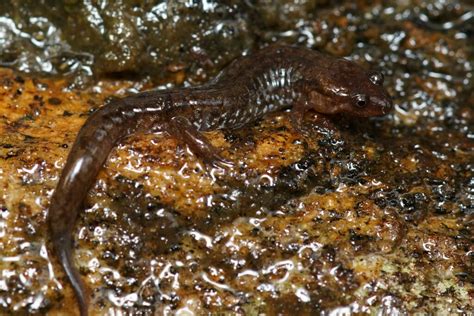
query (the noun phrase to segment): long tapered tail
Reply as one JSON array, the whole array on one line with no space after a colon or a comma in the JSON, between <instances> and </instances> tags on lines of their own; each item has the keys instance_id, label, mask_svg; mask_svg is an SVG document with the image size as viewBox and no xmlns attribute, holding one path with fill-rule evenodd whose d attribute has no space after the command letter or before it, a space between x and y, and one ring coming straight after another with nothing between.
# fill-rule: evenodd
<instances>
[{"instance_id":1,"label":"long tapered tail","mask_svg":"<svg viewBox=\"0 0 474 316\"><path fill-rule=\"evenodd\" d=\"M72 262L71 254L72 244L72 239L68 236L61 236L63 237L54 240L53 245L54 251L59 260L68 280L72 287L79 307L80 315L83 316L88 316L88 301L86 293L85 288L82 282L79 274L75 268Z\"/></svg>"},{"instance_id":2,"label":"long tapered tail","mask_svg":"<svg viewBox=\"0 0 474 316\"><path fill-rule=\"evenodd\" d=\"M82 282L80 277L71 260L72 246L72 232L84 201L99 172L113 147L120 139L139 130L148 130L154 123L155 116L161 117L161 106L155 107L153 105L164 103L168 94L157 98L154 93L143 93L138 96L122 99L101 108L89 117L79 132L72 147L52 198L48 216L49 227L53 249L66 275L68 281L72 287L78 303L81 316L88 316L88 302L86 288ZM134 111L135 108L142 111ZM150 117L151 113L156 115Z\"/></svg>"}]
</instances>

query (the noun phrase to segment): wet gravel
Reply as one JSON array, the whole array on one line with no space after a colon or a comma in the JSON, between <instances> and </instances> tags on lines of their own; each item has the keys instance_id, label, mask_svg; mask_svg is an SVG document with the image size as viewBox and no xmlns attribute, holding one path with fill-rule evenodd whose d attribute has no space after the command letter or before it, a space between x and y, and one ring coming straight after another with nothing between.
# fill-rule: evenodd
<instances>
[{"instance_id":1,"label":"wet gravel","mask_svg":"<svg viewBox=\"0 0 474 316\"><path fill-rule=\"evenodd\" d=\"M0 314L68 313L76 309L73 296L48 251L45 222L50 197L74 137L87 116L110 98L154 87L204 83L237 56L275 41L310 47L382 70L396 109L386 117L367 120L334 117L337 132L329 133L307 118L304 136L292 129L287 112L271 116L243 130L208 133L208 137L229 159L240 162L236 168L209 174L183 144L163 135L134 135L114 150L89 197L75 233L75 258L92 297L91 313L100 315L124 310L137 315L173 313L301 314L360 313L470 313L474 308L474 182L473 7L466 1L338 1L300 1L210 1L156 2L139 5L134 1L92 4L88 1L47 1L41 6L35 1L5 1L0 4L0 62L7 68L0 70Z\"/></svg>"}]
</instances>

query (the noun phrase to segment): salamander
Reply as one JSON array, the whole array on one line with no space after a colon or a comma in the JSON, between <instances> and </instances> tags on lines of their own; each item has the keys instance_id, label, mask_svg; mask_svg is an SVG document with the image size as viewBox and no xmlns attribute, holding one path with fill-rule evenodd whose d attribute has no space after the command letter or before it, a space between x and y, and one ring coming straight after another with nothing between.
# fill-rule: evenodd
<instances>
[{"instance_id":1,"label":"salamander","mask_svg":"<svg viewBox=\"0 0 474 316\"><path fill-rule=\"evenodd\" d=\"M324 116L341 113L359 117L383 116L392 109L392 101L383 86L384 77L381 72L368 70L351 61L326 55L310 49L285 46L271 46L234 61L213 80L203 86L144 92L116 100L100 108L90 115L80 130L70 151L50 203L48 218L51 249L61 265L67 279L74 291L79 306L80 316L88 315L88 300L84 286L72 262L72 232L86 196L113 147L123 138L134 133L161 130L187 144L194 153L207 164L230 168L232 163L220 157L219 152L202 136L201 131L229 129L237 129L250 124L270 112L291 108L292 121L297 129L308 110Z\"/></svg>"}]
</instances>

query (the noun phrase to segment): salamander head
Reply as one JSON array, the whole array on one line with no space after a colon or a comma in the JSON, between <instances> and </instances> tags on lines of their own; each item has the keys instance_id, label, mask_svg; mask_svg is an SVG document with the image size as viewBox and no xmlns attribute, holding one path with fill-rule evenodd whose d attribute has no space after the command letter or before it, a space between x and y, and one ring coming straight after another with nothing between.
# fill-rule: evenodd
<instances>
[{"instance_id":1,"label":"salamander head","mask_svg":"<svg viewBox=\"0 0 474 316\"><path fill-rule=\"evenodd\" d=\"M325 74L319 77L313 89L311 89L309 103L316 111L327 114L346 113L351 115L363 117L380 116L387 114L392 109L392 100L386 91L383 87L384 78L382 72L372 71L367 71L356 63L343 59L335 59L330 66L325 69Z\"/></svg>"}]
</instances>

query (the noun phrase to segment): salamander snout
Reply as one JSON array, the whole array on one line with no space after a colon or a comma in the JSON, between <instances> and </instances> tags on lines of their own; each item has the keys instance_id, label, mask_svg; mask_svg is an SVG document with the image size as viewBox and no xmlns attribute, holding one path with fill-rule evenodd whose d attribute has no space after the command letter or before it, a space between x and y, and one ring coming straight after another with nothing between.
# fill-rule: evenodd
<instances>
[{"instance_id":1,"label":"salamander snout","mask_svg":"<svg viewBox=\"0 0 474 316\"><path fill-rule=\"evenodd\" d=\"M342 112L350 113L356 116L366 117L375 116L381 116L385 115L391 111L392 107L392 102L391 98L383 93L377 93L372 95L361 93L359 93L352 96L350 100L347 104L341 106Z\"/></svg>"},{"instance_id":2,"label":"salamander snout","mask_svg":"<svg viewBox=\"0 0 474 316\"><path fill-rule=\"evenodd\" d=\"M379 97L370 97L370 103L371 103L381 111L380 115L384 115L389 113L392 109L393 107L393 103L390 97L381 98Z\"/></svg>"}]
</instances>

